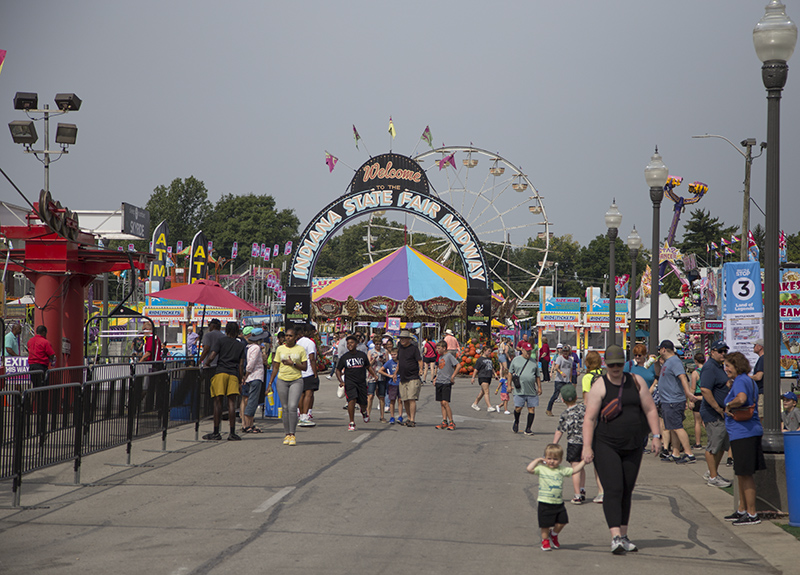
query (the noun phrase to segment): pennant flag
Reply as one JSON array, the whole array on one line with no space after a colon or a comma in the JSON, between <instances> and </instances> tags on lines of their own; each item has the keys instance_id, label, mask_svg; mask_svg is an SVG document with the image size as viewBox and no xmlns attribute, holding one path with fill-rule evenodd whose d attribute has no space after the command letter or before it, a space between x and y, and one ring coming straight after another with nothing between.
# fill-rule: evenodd
<instances>
[{"instance_id":1,"label":"pennant flag","mask_svg":"<svg viewBox=\"0 0 800 575\"><path fill-rule=\"evenodd\" d=\"M390 118L388 131L391 135L393 140L396 136L396 132L393 123L391 115Z\"/></svg>"},{"instance_id":2,"label":"pennant flag","mask_svg":"<svg viewBox=\"0 0 800 575\"><path fill-rule=\"evenodd\" d=\"M718 251L715 251L714 253L716 258L719 259L720 259L720 255Z\"/></svg>"},{"instance_id":3,"label":"pennant flag","mask_svg":"<svg viewBox=\"0 0 800 575\"><path fill-rule=\"evenodd\" d=\"M710 247L708 243L706 245L706 252L709 253L710 251Z\"/></svg>"},{"instance_id":4,"label":"pennant flag","mask_svg":"<svg viewBox=\"0 0 800 575\"><path fill-rule=\"evenodd\" d=\"M438 165L440 171L449 164L456 170L456 166L454 158L454 153L452 153L438 161Z\"/></svg>"},{"instance_id":5,"label":"pennant flag","mask_svg":"<svg viewBox=\"0 0 800 575\"><path fill-rule=\"evenodd\" d=\"M718 245L714 242L712 241L710 245L714 250L718 250L719 249Z\"/></svg>"},{"instance_id":6,"label":"pennant flag","mask_svg":"<svg viewBox=\"0 0 800 575\"><path fill-rule=\"evenodd\" d=\"M292 241L288 241L285 246L284 251L284 255L290 255L292 250Z\"/></svg>"},{"instance_id":7,"label":"pennant flag","mask_svg":"<svg viewBox=\"0 0 800 575\"><path fill-rule=\"evenodd\" d=\"M734 235L731 236L731 241L734 243L736 243L740 241L740 238L739 238Z\"/></svg>"},{"instance_id":8,"label":"pennant flag","mask_svg":"<svg viewBox=\"0 0 800 575\"><path fill-rule=\"evenodd\" d=\"M325 161L329 168L329 173L332 172L335 166L338 161L338 158L337 158L328 152L326 150L325 155L326 158Z\"/></svg>"},{"instance_id":9,"label":"pennant flag","mask_svg":"<svg viewBox=\"0 0 800 575\"><path fill-rule=\"evenodd\" d=\"M735 252L730 248L726 246L724 251L725 251L726 254L731 255L735 255Z\"/></svg>"},{"instance_id":10,"label":"pennant flag","mask_svg":"<svg viewBox=\"0 0 800 575\"><path fill-rule=\"evenodd\" d=\"M353 132L353 134L355 141L356 148L358 149L358 143L361 138L355 126L355 125L352 126Z\"/></svg>"},{"instance_id":11,"label":"pennant flag","mask_svg":"<svg viewBox=\"0 0 800 575\"><path fill-rule=\"evenodd\" d=\"M432 135L429 126L426 126L426 127L421 137L421 139L425 141L431 148L432 149L434 149L432 142Z\"/></svg>"},{"instance_id":12,"label":"pennant flag","mask_svg":"<svg viewBox=\"0 0 800 575\"><path fill-rule=\"evenodd\" d=\"M2 71L4 61L7 51L5 50L0 50L0 74Z\"/></svg>"},{"instance_id":13,"label":"pennant flag","mask_svg":"<svg viewBox=\"0 0 800 575\"><path fill-rule=\"evenodd\" d=\"M723 237L720 242L722 244L720 245L726 246L730 245L730 242L728 241Z\"/></svg>"},{"instance_id":14,"label":"pennant flag","mask_svg":"<svg viewBox=\"0 0 800 575\"><path fill-rule=\"evenodd\" d=\"M275 244L273 248L273 254L272 252L273 257L277 257L279 253L279 244Z\"/></svg>"}]
</instances>

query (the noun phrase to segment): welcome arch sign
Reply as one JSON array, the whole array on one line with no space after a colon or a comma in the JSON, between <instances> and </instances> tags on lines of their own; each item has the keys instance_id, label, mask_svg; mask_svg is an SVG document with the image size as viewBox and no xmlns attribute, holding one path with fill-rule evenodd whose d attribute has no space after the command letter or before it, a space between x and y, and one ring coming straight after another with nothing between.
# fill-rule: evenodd
<instances>
[{"instance_id":1,"label":"welcome arch sign","mask_svg":"<svg viewBox=\"0 0 800 575\"><path fill-rule=\"evenodd\" d=\"M313 271L321 249L330 238L349 221L375 211L396 211L412 213L439 229L458 248L467 280L467 312L468 329L478 329L488 334L490 324L491 296L488 271L478 237L461 215L439 197L430 194L430 185L423 168L410 157L388 153L370 159L357 170L346 193L322 209L311 221L301 235L291 261L286 300L286 326L307 322L310 316L311 302L311 286Z\"/></svg>"}]
</instances>

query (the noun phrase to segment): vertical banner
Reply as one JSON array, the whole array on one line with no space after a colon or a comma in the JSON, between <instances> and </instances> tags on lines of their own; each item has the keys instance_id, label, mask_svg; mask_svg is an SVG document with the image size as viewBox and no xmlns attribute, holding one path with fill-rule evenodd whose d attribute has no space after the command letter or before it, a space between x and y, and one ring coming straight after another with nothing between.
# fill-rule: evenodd
<instances>
[{"instance_id":1,"label":"vertical banner","mask_svg":"<svg viewBox=\"0 0 800 575\"><path fill-rule=\"evenodd\" d=\"M237 258L238 254L238 242L234 240L232 247L231 255L231 259L234 260Z\"/></svg>"},{"instance_id":2,"label":"vertical banner","mask_svg":"<svg viewBox=\"0 0 800 575\"><path fill-rule=\"evenodd\" d=\"M311 297L311 287L289 287L285 295L285 319L286 317L285 326L288 328L306 324L310 320ZM276 295L280 300L283 294L279 291Z\"/></svg>"},{"instance_id":3,"label":"vertical banner","mask_svg":"<svg viewBox=\"0 0 800 575\"><path fill-rule=\"evenodd\" d=\"M258 243L253 243L251 249L251 257L257 257L260 255L260 251Z\"/></svg>"},{"instance_id":4,"label":"vertical banner","mask_svg":"<svg viewBox=\"0 0 800 575\"><path fill-rule=\"evenodd\" d=\"M782 377L796 377L798 373L798 364L800 360L800 269L792 268L780 270L779 314L781 329L780 358L781 373Z\"/></svg>"},{"instance_id":5,"label":"vertical banner","mask_svg":"<svg viewBox=\"0 0 800 575\"><path fill-rule=\"evenodd\" d=\"M273 248L272 256L276 258L279 254L279 245L277 244L275 244Z\"/></svg>"},{"instance_id":6,"label":"vertical banner","mask_svg":"<svg viewBox=\"0 0 800 575\"><path fill-rule=\"evenodd\" d=\"M723 317L725 328L725 339L731 351L738 351L745 355L754 366L757 358L753 350L754 341L763 337L763 305L760 267L757 262L730 262L723 265L724 291Z\"/></svg>"},{"instance_id":7,"label":"vertical banner","mask_svg":"<svg viewBox=\"0 0 800 575\"><path fill-rule=\"evenodd\" d=\"M151 251L156 257L155 261L151 262L150 267L150 280L158 283L157 291L163 288L166 275L168 246L168 225L165 219L155 229L152 237L151 246Z\"/></svg>"},{"instance_id":8,"label":"vertical banner","mask_svg":"<svg viewBox=\"0 0 800 575\"><path fill-rule=\"evenodd\" d=\"M473 289L467 289L467 297L466 302L467 310L467 331L471 334L476 331L480 333L482 337L488 339L491 334L491 294L489 290Z\"/></svg>"},{"instance_id":9,"label":"vertical banner","mask_svg":"<svg viewBox=\"0 0 800 575\"><path fill-rule=\"evenodd\" d=\"M193 239L190 252L190 277L189 284L193 283L199 279L203 279L207 278L208 259L207 244L206 239L202 231L198 231Z\"/></svg>"},{"instance_id":10,"label":"vertical banner","mask_svg":"<svg viewBox=\"0 0 800 575\"><path fill-rule=\"evenodd\" d=\"M177 252L181 252L183 249L183 241L179 240L177 243L176 248Z\"/></svg>"}]
</instances>

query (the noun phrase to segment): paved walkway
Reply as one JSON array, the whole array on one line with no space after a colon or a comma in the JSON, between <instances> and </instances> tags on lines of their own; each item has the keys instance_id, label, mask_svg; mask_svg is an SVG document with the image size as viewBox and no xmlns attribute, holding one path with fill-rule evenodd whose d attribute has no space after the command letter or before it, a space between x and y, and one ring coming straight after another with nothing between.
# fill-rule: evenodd
<instances>
[{"instance_id":1,"label":"paved walkway","mask_svg":"<svg viewBox=\"0 0 800 575\"><path fill-rule=\"evenodd\" d=\"M469 409L478 389L461 378L454 389L455 432L434 430L441 416L430 385L424 387L416 429L363 422L351 434L333 384L324 378L315 411L316 428L298 430L298 446L284 447L281 422L261 421L265 433L246 436L242 442L196 442L189 426L169 433L167 454L161 451L160 437L135 442L132 467L113 466L125 463L124 447L93 455L84 461L81 486L74 486L71 464L54 467L24 477L21 509L13 509L10 484L0 483L0 574L158 574L303 573L364 574L406 572L429 574L522 573L533 568L647 574L703 573L708 574L796 573L800 543L771 522L736 528L720 519L732 511L733 497L702 482L704 463L682 466L645 459L635 493L630 535L642 551L622 557L612 555L600 504L568 505L570 523L562 534L562 550L547 553L539 550L536 516L536 478L524 470L551 439L562 404L551 419L538 407L533 438L511 433L512 416ZM587 488L590 500L597 492L590 467ZM568 481L564 497L573 495Z\"/></svg>"}]
</instances>

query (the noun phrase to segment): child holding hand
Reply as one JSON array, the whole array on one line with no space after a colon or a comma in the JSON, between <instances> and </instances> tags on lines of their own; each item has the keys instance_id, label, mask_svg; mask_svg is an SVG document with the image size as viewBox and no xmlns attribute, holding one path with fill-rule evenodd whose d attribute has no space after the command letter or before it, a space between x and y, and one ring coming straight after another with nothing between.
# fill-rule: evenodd
<instances>
[{"instance_id":1,"label":"child holding hand","mask_svg":"<svg viewBox=\"0 0 800 575\"><path fill-rule=\"evenodd\" d=\"M503 408L504 414L510 414L510 411L508 409L508 405L509 397L507 385L507 380L504 376L499 379L499 384L495 392L495 395L500 394L501 403L496 408L498 414Z\"/></svg>"},{"instance_id":2,"label":"child holding hand","mask_svg":"<svg viewBox=\"0 0 800 575\"><path fill-rule=\"evenodd\" d=\"M541 533L541 549L547 551L560 548L559 535L568 522L568 515L562 498L563 480L584 468L585 462L581 461L570 468L560 466L563 459L563 448L556 444L548 444L545 449L544 457L534 459L527 467L528 472L539 476L538 511L538 520Z\"/></svg>"}]
</instances>

